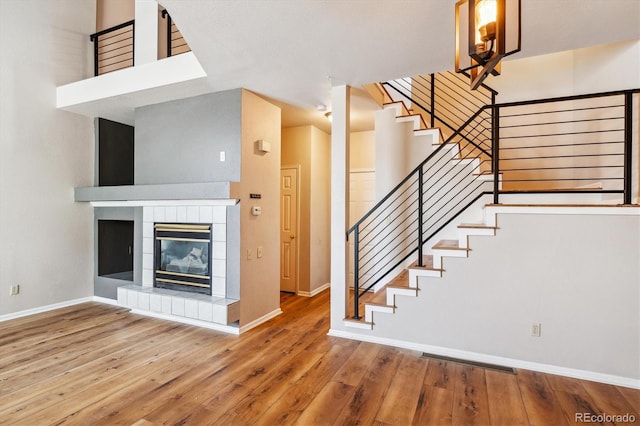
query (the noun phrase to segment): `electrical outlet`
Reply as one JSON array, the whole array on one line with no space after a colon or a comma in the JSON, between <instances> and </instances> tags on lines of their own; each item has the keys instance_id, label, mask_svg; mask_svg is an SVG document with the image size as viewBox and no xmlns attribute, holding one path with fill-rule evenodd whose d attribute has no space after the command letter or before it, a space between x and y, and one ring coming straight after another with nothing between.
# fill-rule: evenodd
<instances>
[{"instance_id":1,"label":"electrical outlet","mask_svg":"<svg viewBox=\"0 0 640 426\"><path fill-rule=\"evenodd\" d=\"M539 323L533 323L531 326L531 336L534 337L540 337L541 335L541 324Z\"/></svg>"},{"instance_id":2,"label":"electrical outlet","mask_svg":"<svg viewBox=\"0 0 640 426\"><path fill-rule=\"evenodd\" d=\"M257 249L257 258L262 258L263 256L263 248L262 246L258 246Z\"/></svg>"},{"instance_id":3,"label":"electrical outlet","mask_svg":"<svg viewBox=\"0 0 640 426\"><path fill-rule=\"evenodd\" d=\"M16 284L17 285L12 285L10 288L10 295L18 295L20 290L20 286Z\"/></svg>"},{"instance_id":4,"label":"electrical outlet","mask_svg":"<svg viewBox=\"0 0 640 426\"><path fill-rule=\"evenodd\" d=\"M253 258L253 251L252 249L248 249L247 252L247 260L252 260Z\"/></svg>"}]
</instances>

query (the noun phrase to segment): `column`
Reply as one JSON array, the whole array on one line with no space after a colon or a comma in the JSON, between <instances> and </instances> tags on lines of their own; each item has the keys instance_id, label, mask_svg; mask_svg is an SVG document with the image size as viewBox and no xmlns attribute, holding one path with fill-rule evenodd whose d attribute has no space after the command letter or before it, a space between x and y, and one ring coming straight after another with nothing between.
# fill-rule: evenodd
<instances>
[{"instance_id":1,"label":"column","mask_svg":"<svg viewBox=\"0 0 640 426\"><path fill-rule=\"evenodd\" d=\"M135 29L134 58L135 66L157 61L158 53L158 3L154 0L135 0Z\"/></svg>"},{"instance_id":2,"label":"column","mask_svg":"<svg viewBox=\"0 0 640 426\"><path fill-rule=\"evenodd\" d=\"M350 87L345 85L333 87L331 92L332 102L331 162L331 329L337 329L343 328L342 321L346 316L348 308L348 276L348 244L346 240L346 234L349 224L349 151L350 121Z\"/></svg>"}]
</instances>

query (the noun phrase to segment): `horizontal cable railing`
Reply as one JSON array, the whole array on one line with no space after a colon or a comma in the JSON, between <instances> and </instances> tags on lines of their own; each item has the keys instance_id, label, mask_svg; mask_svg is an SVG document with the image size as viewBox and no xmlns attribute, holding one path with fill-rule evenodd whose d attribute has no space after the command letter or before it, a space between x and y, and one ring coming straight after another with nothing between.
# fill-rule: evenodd
<instances>
[{"instance_id":1,"label":"horizontal cable railing","mask_svg":"<svg viewBox=\"0 0 640 426\"><path fill-rule=\"evenodd\" d=\"M94 75L96 76L110 72L134 66L134 49L135 27L135 21L132 20L90 35L90 40L94 45Z\"/></svg>"},{"instance_id":2,"label":"horizontal cable railing","mask_svg":"<svg viewBox=\"0 0 640 426\"><path fill-rule=\"evenodd\" d=\"M523 102L498 105L498 117L499 169L503 176L503 191L525 192L530 191L572 191L590 190L625 193L625 153L631 138L626 137L626 119L631 116L631 92L615 92L603 94L552 99L545 102Z\"/></svg>"},{"instance_id":3,"label":"horizontal cable railing","mask_svg":"<svg viewBox=\"0 0 640 426\"><path fill-rule=\"evenodd\" d=\"M386 282L392 273L417 258L417 265L423 266L423 246L484 194L493 194L493 203L499 203L499 196L504 193L549 192L576 193L588 192L621 194L625 205L631 202L633 120L639 118L640 89L623 91L482 106L457 129L418 166L347 231L347 239L353 242L354 281L353 302L353 318L360 318L360 297Z\"/></svg>"},{"instance_id":4,"label":"horizontal cable railing","mask_svg":"<svg viewBox=\"0 0 640 426\"><path fill-rule=\"evenodd\" d=\"M162 17L166 19L166 35L167 53L167 57L175 56L175 55L191 51L191 50L175 23L169 14L165 8L162 12Z\"/></svg>"}]
</instances>

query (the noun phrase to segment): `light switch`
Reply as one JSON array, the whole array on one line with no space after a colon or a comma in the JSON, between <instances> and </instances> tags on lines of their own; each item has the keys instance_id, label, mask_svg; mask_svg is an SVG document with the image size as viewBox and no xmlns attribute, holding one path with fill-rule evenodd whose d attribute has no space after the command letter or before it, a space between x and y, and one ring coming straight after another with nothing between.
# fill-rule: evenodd
<instances>
[{"instance_id":1,"label":"light switch","mask_svg":"<svg viewBox=\"0 0 640 426\"><path fill-rule=\"evenodd\" d=\"M224 162L226 159L226 155L225 151L220 151L219 157L221 162Z\"/></svg>"}]
</instances>

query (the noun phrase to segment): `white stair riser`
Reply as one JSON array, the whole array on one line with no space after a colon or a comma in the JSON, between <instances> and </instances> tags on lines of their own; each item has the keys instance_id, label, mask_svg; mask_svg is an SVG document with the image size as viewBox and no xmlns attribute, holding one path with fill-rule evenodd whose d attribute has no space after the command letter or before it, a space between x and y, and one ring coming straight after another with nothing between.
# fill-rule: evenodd
<instances>
[{"instance_id":1,"label":"white stair riser","mask_svg":"<svg viewBox=\"0 0 640 426\"><path fill-rule=\"evenodd\" d=\"M387 306L371 305L365 304L365 322L373 322L373 312L391 313L392 315L394 312L394 307L392 306Z\"/></svg>"},{"instance_id":2,"label":"white stair riser","mask_svg":"<svg viewBox=\"0 0 640 426\"><path fill-rule=\"evenodd\" d=\"M355 321L350 321L346 320L343 322L346 327L353 328L371 330L373 329L373 324L371 323Z\"/></svg>"},{"instance_id":3,"label":"white stair riser","mask_svg":"<svg viewBox=\"0 0 640 426\"><path fill-rule=\"evenodd\" d=\"M442 268L442 257L452 257L465 258L469 256L467 250L451 250L433 249L433 267L436 269Z\"/></svg>"},{"instance_id":4,"label":"white stair riser","mask_svg":"<svg viewBox=\"0 0 640 426\"><path fill-rule=\"evenodd\" d=\"M413 129L415 130L419 130L421 129L420 116L412 115L414 116L397 117L396 120L398 122L412 122L413 124Z\"/></svg>"},{"instance_id":5,"label":"white stair riser","mask_svg":"<svg viewBox=\"0 0 640 426\"><path fill-rule=\"evenodd\" d=\"M391 109L395 110L395 113L396 117L402 116L403 112L403 108L401 103L399 102L394 102L396 103L389 104L384 106L384 109Z\"/></svg>"},{"instance_id":6,"label":"white stair riser","mask_svg":"<svg viewBox=\"0 0 640 426\"><path fill-rule=\"evenodd\" d=\"M459 238L459 246L465 248L469 248L468 240L469 240L468 236L495 236L495 228L463 228L458 230Z\"/></svg>"},{"instance_id":7,"label":"white stair riser","mask_svg":"<svg viewBox=\"0 0 640 426\"><path fill-rule=\"evenodd\" d=\"M423 276L432 277L442 277L442 270L437 270L419 269L409 268L409 286L417 286L417 277Z\"/></svg>"},{"instance_id":8,"label":"white stair riser","mask_svg":"<svg viewBox=\"0 0 640 426\"><path fill-rule=\"evenodd\" d=\"M386 288L386 303L391 306L395 306L395 296L404 296L417 297L418 293L417 288L408 288L404 289L394 288Z\"/></svg>"},{"instance_id":9,"label":"white stair riser","mask_svg":"<svg viewBox=\"0 0 640 426\"><path fill-rule=\"evenodd\" d=\"M488 226L497 226L497 217L496 213L494 209L490 207L485 207L484 212L484 224Z\"/></svg>"}]
</instances>

